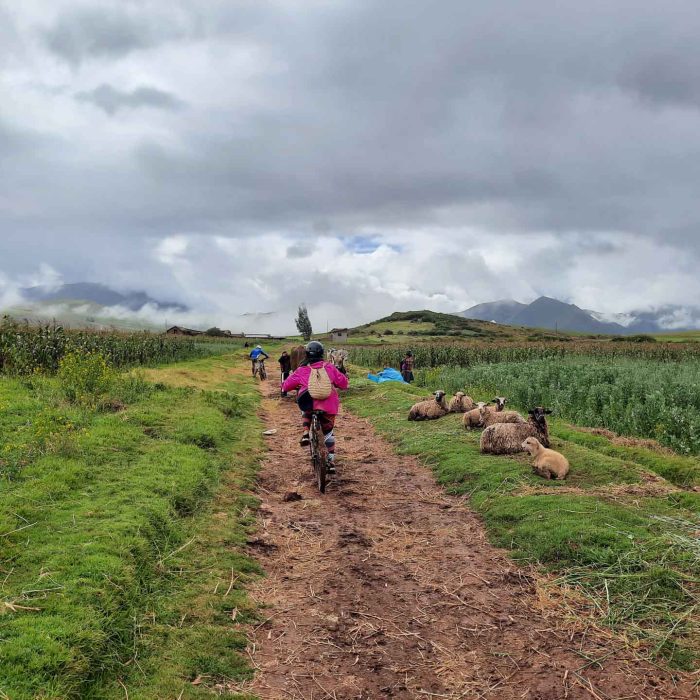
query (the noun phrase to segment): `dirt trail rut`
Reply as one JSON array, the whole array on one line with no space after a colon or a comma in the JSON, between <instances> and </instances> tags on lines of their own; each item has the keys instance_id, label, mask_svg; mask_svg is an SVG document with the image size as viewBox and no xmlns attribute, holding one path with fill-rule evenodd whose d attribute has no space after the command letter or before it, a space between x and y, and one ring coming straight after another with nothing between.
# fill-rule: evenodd
<instances>
[{"instance_id":1,"label":"dirt trail rut","mask_svg":"<svg viewBox=\"0 0 700 700\"><path fill-rule=\"evenodd\" d=\"M397 456L366 421L344 412L337 420L338 474L322 498L313 487L307 453L298 446L299 415L291 399L280 401L274 387L267 385L264 409L267 427L276 429L259 481L261 503L258 537L249 544L268 574L252 592L264 606L265 621L250 632L249 654L258 671L250 690L264 699L436 698L517 698L529 700L652 698L665 699L698 697L689 677L676 682L653 665L635 661L614 643L582 625L570 625L555 608L541 609L533 580L486 540L483 525L459 498L447 496L437 487L431 473L411 457ZM302 500L284 501L288 492L298 492Z\"/></svg>"}]
</instances>

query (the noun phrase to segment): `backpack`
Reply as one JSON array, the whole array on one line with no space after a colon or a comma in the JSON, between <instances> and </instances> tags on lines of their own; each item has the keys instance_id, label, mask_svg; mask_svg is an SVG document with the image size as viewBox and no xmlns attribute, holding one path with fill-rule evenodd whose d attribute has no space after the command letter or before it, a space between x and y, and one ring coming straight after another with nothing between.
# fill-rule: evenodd
<instances>
[{"instance_id":1,"label":"backpack","mask_svg":"<svg viewBox=\"0 0 700 700\"><path fill-rule=\"evenodd\" d=\"M308 384L308 392L313 399L323 400L329 397L332 391L332 383L324 365L319 368L311 368Z\"/></svg>"}]
</instances>

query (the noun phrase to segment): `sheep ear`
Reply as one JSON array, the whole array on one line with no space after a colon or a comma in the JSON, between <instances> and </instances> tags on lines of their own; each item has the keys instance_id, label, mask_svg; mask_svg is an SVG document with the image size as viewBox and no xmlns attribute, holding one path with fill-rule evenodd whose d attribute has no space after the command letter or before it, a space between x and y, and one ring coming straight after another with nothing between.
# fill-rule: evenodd
<instances>
[{"instance_id":1,"label":"sheep ear","mask_svg":"<svg viewBox=\"0 0 700 700\"><path fill-rule=\"evenodd\" d=\"M550 409L545 409L544 412L546 414L551 414L552 412L552 410Z\"/></svg>"}]
</instances>

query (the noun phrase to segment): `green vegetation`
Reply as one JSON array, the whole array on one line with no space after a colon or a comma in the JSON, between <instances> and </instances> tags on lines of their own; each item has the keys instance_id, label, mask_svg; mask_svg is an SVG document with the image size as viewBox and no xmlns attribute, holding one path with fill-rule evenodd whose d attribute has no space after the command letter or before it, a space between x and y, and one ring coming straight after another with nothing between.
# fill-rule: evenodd
<instances>
[{"instance_id":1,"label":"green vegetation","mask_svg":"<svg viewBox=\"0 0 700 700\"><path fill-rule=\"evenodd\" d=\"M67 355L58 376L7 377L0 379L0 634L0 696L20 700L32 698L167 698L209 697L214 683L239 683L251 673L241 653L246 640L230 621L250 621L253 610L242 589L246 581L259 574L256 564L241 553L256 502L248 493L261 448L260 423L253 411L259 396L245 374L231 369L234 357L212 357L176 367L189 368L188 383L196 385L200 375L206 388L168 386L171 368L148 371L159 383L147 382L142 372L112 377L94 354L79 358Z\"/></svg>"},{"instance_id":2,"label":"green vegetation","mask_svg":"<svg viewBox=\"0 0 700 700\"><path fill-rule=\"evenodd\" d=\"M417 368L446 366L465 367L486 363L521 362L539 359L559 360L571 356L614 360L618 358L626 358L667 362L677 362L687 360L700 360L700 344L640 343L618 343L589 340L571 340L552 342L523 342L519 340L467 341L459 343L451 342L412 344L405 338L398 344L379 347L350 347L350 358L353 363L361 366L374 368L388 366L397 367L406 350L413 350Z\"/></svg>"},{"instance_id":3,"label":"green vegetation","mask_svg":"<svg viewBox=\"0 0 700 700\"><path fill-rule=\"evenodd\" d=\"M173 337L143 333L128 334L111 332L72 331L56 325L32 326L17 323L6 316L0 324L0 373L27 374L38 371L56 372L63 356L71 352L87 352L100 353L112 367L121 367L169 362L203 356L220 350L221 343L202 343L191 338Z\"/></svg>"},{"instance_id":4,"label":"green vegetation","mask_svg":"<svg viewBox=\"0 0 700 700\"><path fill-rule=\"evenodd\" d=\"M554 409L556 415L586 426L606 428L621 434L655 439L684 454L700 454L700 362L696 360L663 363L619 358L612 362L593 358L571 358L551 359L535 359L523 362L506 362L474 365L468 368L437 368L418 375L418 382L425 386L443 388L448 391L477 390L507 396L512 403L530 408L539 404Z\"/></svg>"},{"instance_id":5,"label":"green vegetation","mask_svg":"<svg viewBox=\"0 0 700 700\"><path fill-rule=\"evenodd\" d=\"M472 505L484 518L492 542L509 550L518 561L542 565L557 576L556 583L569 586L586 596L588 615L640 642L651 656L662 655L674 666L691 669L700 651L697 645L700 554L696 537L699 526L700 494L679 489L649 472L663 475L666 455L649 449L616 445L604 438L571 428L559 420L552 421L553 446L567 456L573 466L566 482L546 482L532 474L527 455L504 458L479 454L479 432L463 430L458 414L422 424L406 421L409 406L426 392L400 384L377 384L357 379L345 403L350 410L371 420L384 436L396 443L401 453L418 455L432 467L439 482L454 494L468 494ZM697 484L698 466L686 457L669 458L668 476L685 467L692 474L677 481ZM485 393L474 398L491 398Z\"/></svg>"}]
</instances>

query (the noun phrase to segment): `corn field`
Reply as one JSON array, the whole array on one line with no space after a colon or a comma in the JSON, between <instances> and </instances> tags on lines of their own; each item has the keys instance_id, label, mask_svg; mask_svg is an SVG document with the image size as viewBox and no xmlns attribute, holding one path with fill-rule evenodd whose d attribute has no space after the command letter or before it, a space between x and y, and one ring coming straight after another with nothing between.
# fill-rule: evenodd
<instances>
[{"instance_id":1,"label":"corn field","mask_svg":"<svg viewBox=\"0 0 700 700\"><path fill-rule=\"evenodd\" d=\"M96 352L101 354L111 366L120 367L166 362L200 357L212 353L207 346L190 338L174 338L147 333L128 334L112 332L99 332L68 330L56 325L38 326L22 325L6 318L0 325L0 373L17 374L28 374L38 371L56 372L63 356L71 352Z\"/></svg>"},{"instance_id":2,"label":"corn field","mask_svg":"<svg viewBox=\"0 0 700 700\"><path fill-rule=\"evenodd\" d=\"M536 343L532 342L483 342L476 341L468 343L417 343L412 346L365 347L361 346L348 347L351 363L369 368L397 367L408 349L413 352L416 368L424 368L444 366L465 367L486 363L519 362L541 359L560 359L568 357L591 357L610 360L621 358L652 360L660 362L675 362L690 359L700 359L700 343L645 343L581 341Z\"/></svg>"}]
</instances>

